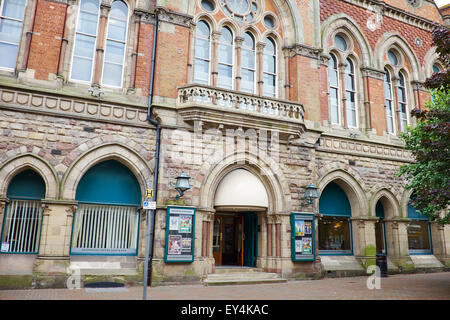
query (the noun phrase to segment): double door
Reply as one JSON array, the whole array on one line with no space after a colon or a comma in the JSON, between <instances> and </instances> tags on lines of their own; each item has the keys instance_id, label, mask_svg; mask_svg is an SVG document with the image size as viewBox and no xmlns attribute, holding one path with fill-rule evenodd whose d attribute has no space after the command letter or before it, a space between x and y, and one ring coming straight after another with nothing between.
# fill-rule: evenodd
<instances>
[{"instance_id":1,"label":"double door","mask_svg":"<svg viewBox=\"0 0 450 320\"><path fill-rule=\"evenodd\" d=\"M213 240L213 254L216 265L229 265L254 267L256 265L257 247L257 215L254 213L237 213L227 214L216 214L214 223Z\"/></svg>"}]
</instances>

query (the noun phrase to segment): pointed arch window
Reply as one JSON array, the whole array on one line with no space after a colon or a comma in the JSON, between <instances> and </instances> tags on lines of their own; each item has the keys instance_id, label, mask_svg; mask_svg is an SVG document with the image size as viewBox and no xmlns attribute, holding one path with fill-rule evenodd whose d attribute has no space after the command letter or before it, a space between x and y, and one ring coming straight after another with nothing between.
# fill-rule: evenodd
<instances>
[{"instance_id":1,"label":"pointed arch window","mask_svg":"<svg viewBox=\"0 0 450 320\"><path fill-rule=\"evenodd\" d=\"M345 77L346 107L346 119L348 127L357 127L357 122L356 99L356 95L355 74L355 70L354 65L351 59L346 59L347 65L345 71Z\"/></svg>"},{"instance_id":2,"label":"pointed arch window","mask_svg":"<svg viewBox=\"0 0 450 320\"><path fill-rule=\"evenodd\" d=\"M392 134L393 132L394 134L393 112L393 98L392 85L390 72L385 68L384 70L385 72L384 85L385 103L385 107L387 127L387 132Z\"/></svg>"},{"instance_id":3,"label":"pointed arch window","mask_svg":"<svg viewBox=\"0 0 450 320\"><path fill-rule=\"evenodd\" d=\"M233 89L233 34L228 27L224 27L221 31L221 35L219 41L218 67L218 87L229 89Z\"/></svg>"},{"instance_id":4,"label":"pointed arch window","mask_svg":"<svg viewBox=\"0 0 450 320\"><path fill-rule=\"evenodd\" d=\"M76 81L91 82L93 73L95 48L97 37L97 29L100 5L98 0L81 0L80 5L76 31L75 37L74 48L70 79Z\"/></svg>"},{"instance_id":5,"label":"pointed arch window","mask_svg":"<svg viewBox=\"0 0 450 320\"><path fill-rule=\"evenodd\" d=\"M106 85L117 87L122 87L123 71L125 54L127 33L128 17L128 7L122 0L117 0L112 3L108 21L105 55L104 59L102 83Z\"/></svg>"},{"instance_id":6,"label":"pointed arch window","mask_svg":"<svg viewBox=\"0 0 450 320\"><path fill-rule=\"evenodd\" d=\"M254 38L250 33L246 32L244 35L244 40L242 45L241 74L241 91L253 94L255 91L255 67L256 63L255 62L256 58L255 47L255 42Z\"/></svg>"},{"instance_id":7,"label":"pointed arch window","mask_svg":"<svg viewBox=\"0 0 450 320\"><path fill-rule=\"evenodd\" d=\"M399 81L397 93L398 99L398 103L400 122L400 128L401 132L402 132L406 131L407 123L408 125L407 118L407 111L406 84L404 75L400 71L399 76Z\"/></svg>"},{"instance_id":8,"label":"pointed arch window","mask_svg":"<svg viewBox=\"0 0 450 320\"><path fill-rule=\"evenodd\" d=\"M26 4L26 0L3 0L0 4L0 52L2 53L0 61L0 67L6 69L11 70L15 69L22 29L25 9Z\"/></svg>"},{"instance_id":9,"label":"pointed arch window","mask_svg":"<svg viewBox=\"0 0 450 320\"><path fill-rule=\"evenodd\" d=\"M197 24L195 40L195 51L194 74L194 82L208 85L209 83L210 58L211 52L210 46L211 42L210 39L211 33L209 25L204 21L199 21Z\"/></svg>"},{"instance_id":10,"label":"pointed arch window","mask_svg":"<svg viewBox=\"0 0 450 320\"><path fill-rule=\"evenodd\" d=\"M263 79L264 83L263 90L263 95L271 97L276 97L276 81L277 75L276 60L277 62L276 55L276 45L274 41L270 38L265 38L264 42L265 42L264 52L263 71Z\"/></svg>"},{"instance_id":11,"label":"pointed arch window","mask_svg":"<svg viewBox=\"0 0 450 320\"><path fill-rule=\"evenodd\" d=\"M331 58L329 61L328 74L329 72L329 82L330 104L330 120L332 124L340 124L339 117L339 76L337 59L334 54L331 54Z\"/></svg>"}]
</instances>

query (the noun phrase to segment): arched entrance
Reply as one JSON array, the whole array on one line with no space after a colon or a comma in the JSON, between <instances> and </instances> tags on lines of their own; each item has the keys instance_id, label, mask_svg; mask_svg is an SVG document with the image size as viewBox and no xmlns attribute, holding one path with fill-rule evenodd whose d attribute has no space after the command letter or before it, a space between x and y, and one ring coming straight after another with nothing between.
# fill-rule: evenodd
<instances>
[{"instance_id":1,"label":"arched entrance","mask_svg":"<svg viewBox=\"0 0 450 320\"><path fill-rule=\"evenodd\" d=\"M258 254L258 214L266 212L269 205L267 191L260 179L248 170L242 169L235 169L223 177L216 190L214 204L216 212L214 221L213 238L213 254L216 266L227 265L255 267Z\"/></svg>"}]
</instances>

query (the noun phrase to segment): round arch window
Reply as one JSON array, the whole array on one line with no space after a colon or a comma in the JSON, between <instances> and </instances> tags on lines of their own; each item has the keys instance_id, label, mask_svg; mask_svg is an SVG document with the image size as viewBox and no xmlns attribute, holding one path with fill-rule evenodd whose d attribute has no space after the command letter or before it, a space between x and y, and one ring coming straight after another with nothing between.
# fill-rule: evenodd
<instances>
[{"instance_id":1,"label":"round arch window","mask_svg":"<svg viewBox=\"0 0 450 320\"><path fill-rule=\"evenodd\" d=\"M272 29L275 27L275 22L274 18L270 15L266 15L264 18L264 24L267 28Z\"/></svg>"},{"instance_id":2,"label":"round arch window","mask_svg":"<svg viewBox=\"0 0 450 320\"><path fill-rule=\"evenodd\" d=\"M387 54L387 56L389 60L392 65L397 66L399 62L398 58L396 54L393 50L389 50Z\"/></svg>"},{"instance_id":3,"label":"round arch window","mask_svg":"<svg viewBox=\"0 0 450 320\"><path fill-rule=\"evenodd\" d=\"M210 12L214 11L215 7L214 3L212 2L214 1L208 0L202 0L201 3L202 8L207 11Z\"/></svg>"},{"instance_id":4,"label":"round arch window","mask_svg":"<svg viewBox=\"0 0 450 320\"><path fill-rule=\"evenodd\" d=\"M348 47L347 42L343 36L338 34L334 37L334 41L335 45L338 49L342 51L346 51Z\"/></svg>"}]
</instances>

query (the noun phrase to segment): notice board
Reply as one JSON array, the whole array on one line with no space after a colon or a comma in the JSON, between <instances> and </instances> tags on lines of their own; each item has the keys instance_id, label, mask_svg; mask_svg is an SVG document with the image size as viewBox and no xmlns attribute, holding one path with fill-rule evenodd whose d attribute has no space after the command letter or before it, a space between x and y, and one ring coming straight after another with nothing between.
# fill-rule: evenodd
<instances>
[{"instance_id":1,"label":"notice board","mask_svg":"<svg viewBox=\"0 0 450 320\"><path fill-rule=\"evenodd\" d=\"M292 261L315 261L315 222L313 213L300 213L293 212L291 215L291 243Z\"/></svg>"},{"instance_id":2,"label":"notice board","mask_svg":"<svg viewBox=\"0 0 450 320\"><path fill-rule=\"evenodd\" d=\"M164 258L165 262L194 262L195 223L195 208L180 206L168 206L166 214L166 230L165 253Z\"/></svg>"}]
</instances>

